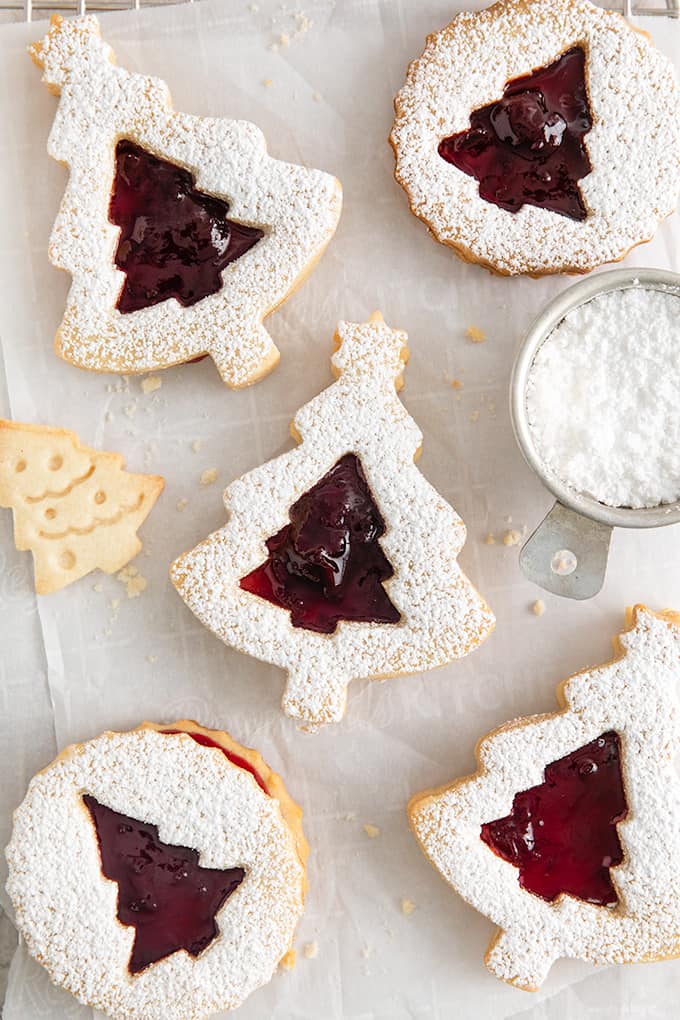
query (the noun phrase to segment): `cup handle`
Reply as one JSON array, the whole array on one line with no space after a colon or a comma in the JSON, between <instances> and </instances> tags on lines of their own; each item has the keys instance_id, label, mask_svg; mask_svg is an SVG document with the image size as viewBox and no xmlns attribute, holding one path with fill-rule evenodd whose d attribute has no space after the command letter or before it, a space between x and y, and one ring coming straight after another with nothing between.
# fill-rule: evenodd
<instances>
[{"instance_id":1,"label":"cup handle","mask_svg":"<svg viewBox=\"0 0 680 1020\"><path fill-rule=\"evenodd\" d=\"M520 567L527 578L545 590L564 597L581 600L591 598L601 590L605 576L612 528L605 524L593 521L571 510L558 501L522 547L519 557Z\"/></svg>"}]
</instances>

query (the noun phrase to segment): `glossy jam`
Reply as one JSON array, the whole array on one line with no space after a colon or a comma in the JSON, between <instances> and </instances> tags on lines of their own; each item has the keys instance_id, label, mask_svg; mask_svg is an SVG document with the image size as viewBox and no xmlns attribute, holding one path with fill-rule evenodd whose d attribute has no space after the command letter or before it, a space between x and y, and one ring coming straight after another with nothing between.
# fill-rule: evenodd
<instances>
[{"instance_id":1,"label":"glossy jam","mask_svg":"<svg viewBox=\"0 0 680 1020\"><path fill-rule=\"evenodd\" d=\"M620 741L616 732L607 732L595 740L547 766L543 784L515 795L510 816L482 825L481 838L501 857L519 868L519 882L521 887L549 901L565 893L594 904L605 905L618 902L609 869L621 863L623 855L616 826L628 814L620 766Z\"/></svg>"},{"instance_id":2,"label":"glossy jam","mask_svg":"<svg viewBox=\"0 0 680 1020\"><path fill-rule=\"evenodd\" d=\"M389 599L382 583L393 575L393 570L378 541L385 531L384 522L367 484L359 459L353 454L347 454L312 488L293 504L289 512L290 523L267 541L268 559L239 582L242 588L290 611L293 626L324 633L332 633L340 620L385 623L397 623L401 616Z\"/></svg>"},{"instance_id":3,"label":"glossy jam","mask_svg":"<svg viewBox=\"0 0 680 1020\"><path fill-rule=\"evenodd\" d=\"M92 796L82 797L92 819L97 834L103 875L118 884L117 916L121 924L135 928L135 939L128 966L133 975L182 948L196 958L220 933L214 916L243 880L246 872L240 867L223 870L201 868L197 850L163 843L159 838L157 826L120 814L99 803Z\"/></svg>"},{"instance_id":4,"label":"glossy jam","mask_svg":"<svg viewBox=\"0 0 680 1020\"><path fill-rule=\"evenodd\" d=\"M585 51L575 46L549 65L508 83L500 100L472 112L469 129L442 140L438 149L441 157L478 181L480 197L511 212L516 212L526 203L555 212L575 220L586 220L587 214L577 182L591 172L591 166L583 138L593 125L585 81Z\"/></svg>"},{"instance_id":5,"label":"glossy jam","mask_svg":"<svg viewBox=\"0 0 680 1020\"><path fill-rule=\"evenodd\" d=\"M254 778L259 786L265 793L270 794L263 779L256 769L244 758L226 749L223 745L204 734L199 732L173 729L165 729L160 732L167 734L172 734L187 733L191 738L202 746L213 747L219 749L226 756L229 761L237 767L249 772Z\"/></svg>"},{"instance_id":6,"label":"glossy jam","mask_svg":"<svg viewBox=\"0 0 680 1020\"><path fill-rule=\"evenodd\" d=\"M175 297L182 305L189 306L218 291L222 285L222 270L252 248L264 236L262 230L236 223L228 218L229 203L194 189L194 179L189 171L155 156L128 140L121 140L117 144L114 181L109 211L109 221L122 229L115 255L115 265L127 275L116 306L123 313L129 313Z\"/></svg>"}]
</instances>

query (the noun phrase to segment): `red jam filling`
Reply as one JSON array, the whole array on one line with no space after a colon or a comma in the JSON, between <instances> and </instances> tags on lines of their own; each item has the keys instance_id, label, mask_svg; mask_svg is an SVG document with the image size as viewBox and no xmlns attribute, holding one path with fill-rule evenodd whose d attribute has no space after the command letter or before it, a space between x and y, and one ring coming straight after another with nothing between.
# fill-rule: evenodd
<instances>
[{"instance_id":1,"label":"red jam filling","mask_svg":"<svg viewBox=\"0 0 680 1020\"><path fill-rule=\"evenodd\" d=\"M294 503L289 512L290 523L266 542L269 555L267 560L239 581L241 588L290 611L293 626L323 633L333 633L340 620L397 624L401 616L388 597L381 583L393 575L393 570L378 541L385 531L385 524L368 486L358 456L347 453L321 480Z\"/></svg>"},{"instance_id":2,"label":"red jam filling","mask_svg":"<svg viewBox=\"0 0 680 1020\"><path fill-rule=\"evenodd\" d=\"M519 868L519 885L549 902L565 893L594 904L605 905L617 902L618 898L608 870L622 862L623 854L616 827L626 816L627 808L620 766L620 741L617 733L611 731L546 767L542 784L515 795L511 815L482 825L481 837L500 857Z\"/></svg>"},{"instance_id":3,"label":"red jam filling","mask_svg":"<svg viewBox=\"0 0 680 1020\"><path fill-rule=\"evenodd\" d=\"M121 814L97 802L93 796L85 795L83 799L96 829L103 875L118 884L117 918L123 925L135 927L135 939L128 965L129 973L134 974L181 949L196 958L220 933L214 916L243 880L246 871L239 867L223 870L202 868L199 864L199 853L194 849L166 844L159 839L158 827Z\"/></svg>"},{"instance_id":4,"label":"red jam filling","mask_svg":"<svg viewBox=\"0 0 680 1020\"><path fill-rule=\"evenodd\" d=\"M262 777L254 767L244 758L228 750L221 744L210 737L199 732L171 729L165 729L160 731L167 735L185 733L198 743L203 746L216 748L222 751L229 761L237 767L250 773L254 778L258 785L269 796L269 792Z\"/></svg>"},{"instance_id":5,"label":"red jam filling","mask_svg":"<svg viewBox=\"0 0 680 1020\"><path fill-rule=\"evenodd\" d=\"M470 119L471 128L441 140L437 151L441 157L478 181L480 197L506 210L515 213L526 203L555 212L575 220L585 220L588 215L576 182L590 173L592 168L582 137L593 127L585 80L585 52L577 45L563 54L553 63L508 83L500 100L474 111Z\"/></svg>"},{"instance_id":6,"label":"red jam filling","mask_svg":"<svg viewBox=\"0 0 680 1020\"><path fill-rule=\"evenodd\" d=\"M127 275L116 306L121 313L130 313L174 297L184 306L189 306L220 290L224 268L249 251L264 235L262 230L234 222L228 218L229 203L194 189L194 176L187 170L157 157L125 138L117 143L114 181L109 210L109 221L122 229L115 255L115 265Z\"/></svg>"}]
</instances>

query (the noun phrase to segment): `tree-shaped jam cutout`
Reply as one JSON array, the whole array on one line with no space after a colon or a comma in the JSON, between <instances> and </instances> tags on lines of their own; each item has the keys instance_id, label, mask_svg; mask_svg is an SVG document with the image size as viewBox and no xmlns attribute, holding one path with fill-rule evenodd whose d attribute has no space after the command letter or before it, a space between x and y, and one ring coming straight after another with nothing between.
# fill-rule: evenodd
<instances>
[{"instance_id":1,"label":"tree-shaped jam cutout","mask_svg":"<svg viewBox=\"0 0 680 1020\"><path fill-rule=\"evenodd\" d=\"M122 924L135 927L135 939L128 966L130 973L134 974L181 949L196 957L220 934L214 916L243 880L246 871L239 867L223 870L202 868L199 864L199 853L194 849L166 844L159 839L158 827L121 814L101 804L93 796L85 795L83 800L91 816L97 834L103 875L118 884L117 918Z\"/></svg>"},{"instance_id":2,"label":"tree-shaped jam cutout","mask_svg":"<svg viewBox=\"0 0 680 1020\"><path fill-rule=\"evenodd\" d=\"M334 632L339 621L398 623L401 615L390 600L382 584L393 575L393 570L378 541L385 532L385 524L367 483L358 456L346 453L322 479L295 502L289 511L290 523L267 541L268 559L239 581L242 588L290 611L293 626L328 634Z\"/></svg>"},{"instance_id":3,"label":"tree-shaped jam cutout","mask_svg":"<svg viewBox=\"0 0 680 1020\"><path fill-rule=\"evenodd\" d=\"M441 157L478 181L480 197L506 210L517 213L525 203L555 212L575 220L586 220L587 214L577 182L592 171L583 137L593 127L585 80L585 52L579 45L564 53L551 64L508 83L500 100L474 111L470 119L471 128L441 140L437 151Z\"/></svg>"},{"instance_id":4,"label":"tree-shaped jam cutout","mask_svg":"<svg viewBox=\"0 0 680 1020\"><path fill-rule=\"evenodd\" d=\"M263 230L234 222L228 218L229 203L196 190L192 174L187 170L153 155L129 140L123 139L116 146L114 181L109 210L109 221L122 229L114 259L116 266L127 275L116 306L120 312L128 314L175 297L183 306L190 306L222 288L222 270L252 248L264 235Z\"/></svg>"},{"instance_id":5,"label":"tree-shaped jam cutout","mask_svg":"<svg viewBox=\"0 0 680 1020\"><path fill-rule=\"evenodd\" d=\"M481 837L499 856L519 868L519 882L521 887L550 902L563 892L598 905L612 904L619 900L608 870L622 862L623 854L616 827L627 815L627 807L620 766L620 741L616 732L611 731L545 767L543 784L515 795L511 815L482 825Z\"/></svg>"}]
</instances>

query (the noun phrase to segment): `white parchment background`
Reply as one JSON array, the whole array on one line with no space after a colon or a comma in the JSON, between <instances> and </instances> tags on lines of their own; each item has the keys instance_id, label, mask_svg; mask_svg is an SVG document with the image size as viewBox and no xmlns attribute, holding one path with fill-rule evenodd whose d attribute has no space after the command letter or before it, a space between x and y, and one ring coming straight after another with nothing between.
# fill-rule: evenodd
<instances>
[{"instance_id":1,"label":"white parchment background","mask_svg":"<svg viewBox=\"0 0 680 1020\"><path fill-rule=\"evenodd\" d=\"M24 50L41 28L15 25L0 28L0 329L6 384L0 396L0 414L76 429L87 444L123 452L131 469L163 473L168 488L142 530L145 549L136 562L150 583L142 598L130 601L117 579L95 575L40 601L32 594L30 554L14 551L8 510L0 519L0 843L9 839L12 811L30 778L62 745L142 721L192 716L259 748L303 805L312 852L309 901L297 945L318 941L319 955L278 976L240 1010L241 1020L442 1020L476 1018L663 1018L678 1015L680 962L595 971L582 963L560 962L541 993L530 997L491 978L481 963L493 927L446 888L409 835L404 808L410 793L472 770L474 742L487 730L518 714L551 710L556 682L581 666L604 659L628 602L680 607L680 530L615 534L607 583L599 597L583 605L543 595L548 611L539 619L528 608L541 593L521 577L515 548L483 545L484 534L535 525L552 502L514 447L506 405L508 373L519 338L541 306L570 281L495 279L432 241L393 180L389 136L393 96L428 32L445 24L456 8L443 0L395 3L361 0L307 2L310 31L295 37L296 20L276 3L214 2L103 18L104 31L124 66L167 79L177 107L198 114L252 119L263 128L274 156L327 169L344 182L345 208L337 236L310 281L267 323L283 355L280 367L256 388L227 392L210 361L166 371L160 391L145 397L138 380L88 374L58 361L51 347L69 283L47 261L46 244L65 181L65 170L46 158L45 143L56 106ZM277 710L283 682L280 672L226 649L190 615L166 578L170 560L224 522L221 489L229 480L289 447L287 425L296 409L330 382L331 336L339 318L363 319L378 306L392 325L408 329L412 354L402 398L426 435L421 470L464 516L470 532L460 561L498 614L497 631L481 650L462 663L422 677L353 686L345 722L315 736L303 735ZM52 986L21 948L12 966L4 1020L83 1020L92 1013ZM653 243L635 251L625 263L680 269L680 232L677 218L664 224ZM678 60L679 26L649 18L645 27ZM474 346L464 336L473 323L487 332L488 342ZM201 488L198 477L207 466L219 468L218 484ZM380 827L381 837L369 841L361 827L367 821ZM402 896L418 904L409 918L399 911ZM282 31L292 36L289 47L269 48Z\"/></svg>"}]
</instances>

